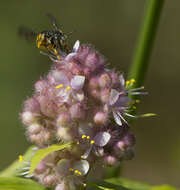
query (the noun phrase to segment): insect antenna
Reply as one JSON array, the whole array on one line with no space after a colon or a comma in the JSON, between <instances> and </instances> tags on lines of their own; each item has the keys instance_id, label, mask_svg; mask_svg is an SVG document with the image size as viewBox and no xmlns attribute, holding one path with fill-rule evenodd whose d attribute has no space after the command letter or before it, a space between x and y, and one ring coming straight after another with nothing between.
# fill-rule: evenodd
<instances>
[{"instance_id":1,"label":"insect antenna","mask_svg":"<svg viewBox=\"0 0 180 190\"><path fill-rule=\"evenodd\" d=\"M46 15L50 20L50 21L55 29L58 30L59 30L55 17L51 14L50 13L46 13Z\"/></svg>"}]
</instances>

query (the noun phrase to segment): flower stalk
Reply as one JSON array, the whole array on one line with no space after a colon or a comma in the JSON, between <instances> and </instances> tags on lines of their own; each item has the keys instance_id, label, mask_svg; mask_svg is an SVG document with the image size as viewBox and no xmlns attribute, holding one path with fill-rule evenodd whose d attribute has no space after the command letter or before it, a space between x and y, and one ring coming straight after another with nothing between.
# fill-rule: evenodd
<instances>
[{"instance_id":1,"label":"flower stalk","mask_svg":"<svg viewBox=\"0 0 180 190\"><path fill-rule=\"evenodd\" d=\"M144 80L147 72L149 61L152 51L157 31L160 18L165 0L148 0L147 2L144 19L142 23L138 42L137 43L134 54L131 67L130 68L128 77L129 79L133 78L136 82L134 83L133 87L138 87L144 84Z\"/></svg>"}]
</instances>

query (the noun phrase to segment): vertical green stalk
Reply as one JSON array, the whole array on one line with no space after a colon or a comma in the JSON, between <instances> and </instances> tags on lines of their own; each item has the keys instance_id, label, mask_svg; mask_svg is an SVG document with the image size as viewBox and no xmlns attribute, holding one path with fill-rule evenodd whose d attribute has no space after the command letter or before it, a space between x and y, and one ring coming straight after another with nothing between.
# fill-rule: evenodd
<instances>
[{"instance_id":1,"label":"vertical green stalk","mask_svg":"<svg viewBox=\"0 0 180 190\"><path fill-rule=\"evenodd\" d=\"M152 52L154 41L156 34L160 17L162 10L163 5L165 1L166 0L147 0L147 1L144 18L140 32L139 38L138 40L133 59L130 69L128 77L129 79L133 78L136 82L134 83L133 88L135 87L139 87L143 85L146 74L148 67L149 60ZM106 176L111 177L113 177L118 176L120 168L114 168L113 170L111 169L113 172L106 171Z\"/></svg>"},{"instance_id":2,"label":"vertical green stalk","mask_svg":"<svg viewBox=\"0 0 180 190\"><path fill-rule=\"evenodd\" d=\"M147 3L144 18L141 29L138 42L135 51L131 67L129 73L128 77L129 79L134 78L136 82L135 83L133 87L138 87L142 85L143 85L146 74L148 67L149 60L152 52L154 41L158 27L158 22L159 24L160 17L162 10L163 5L165 1L166 0L147 0Z\"/></svg>"}]
</instances>

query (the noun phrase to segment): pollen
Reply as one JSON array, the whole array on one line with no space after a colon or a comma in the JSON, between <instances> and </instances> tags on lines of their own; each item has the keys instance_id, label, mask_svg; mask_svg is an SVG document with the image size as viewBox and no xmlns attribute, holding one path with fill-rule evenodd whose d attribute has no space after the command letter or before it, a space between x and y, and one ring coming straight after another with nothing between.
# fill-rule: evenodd
<instances>
[{"instance_id":1,"label":"pollen","mask_svg":"<svg viewBox=\"0 0 180 190\"><path fill-rule=\"evenodd\" d=\"M131 79L130 82L131 86L132 85L135 83L135 79Z\"/></svg>"},{"instance_id":2,"label":"pollen","mask_svg":"<svg viewBox=\"0 0 180 190\"><path fill-rule=\"evenodd\" d=\"M86 135L82 135L81 139L82 138L83 139L87 137Z\"/></svg>"},{"instance_id":3,"label":"pollen","mask_svg":"<svg viewBox=\"0 0 180 190\"><path fill-rule=\"evenodd\" d=\"M19 155L19 159L18 161L20 164L23 160L23 156L21 155Z\"/></svg>"},{"instance_id":4,"label":"pollen","mask_svg":"<svg viewBox=\"0 0 180 190\"><path fill-rule=\"evenodd\" d=\"M94 144L95 142L96 141L92 140L91 139L90 144Z\"/></svg>"},{"instance_id":5,"label":"pollen","mask_svg":"<svg viewBox=\"0 0 180 190\"><path fill-rule=\"evenodd\" d=\"M130 83L130 81L126 81L126 85L127 87Z\"/></svg>"},{"instance_id":6,"label":"pollen","mask_svg":"<svg viewBox=\"0 0 180 190\"><path fill-rule=\"evenodd\" d=\"M58 89L63 87L63 84L60 84L55 87Z\"/></svg>"},{"instance_id":7,"label":"pollen","mask_svg":"<svg viewBox=\"0 0 180 190\"><path fill-rule=\"evenodd\" d=\"M67 92L72 88L69 86L67 86L65 90L65 92Z\"/></svg>"},{"instance_id":8,"label":"pollen","mask_svg":"<svg viewBox=\"0 0 180 190\"><path fill-rule=\"evenodd\" d=\"M89 140L90 138L90 136L85 137Z\"/></svg>"},{"instance_id":9,"label":"pollen","mask_svg":"<svg viewBox=\"0 0 180 190\"><path fill-rule=\"evenodd\" d=\"M82 175L82 174L79 170L75 170L74 172L75 174Z\"/></svg>"}]
</instances>

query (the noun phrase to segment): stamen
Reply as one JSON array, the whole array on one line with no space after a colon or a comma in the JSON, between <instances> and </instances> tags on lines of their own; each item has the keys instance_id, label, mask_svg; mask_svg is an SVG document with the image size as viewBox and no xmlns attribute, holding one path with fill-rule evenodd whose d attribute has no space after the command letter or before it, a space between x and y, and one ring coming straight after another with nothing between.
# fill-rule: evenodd
<instances>
[{"instance_id":1,"label":"stamen","mask_svg":"<svg viewBox=\"0 0 180 190\"><path fill-rule=\"evenodd\" d=\"M126 81L126 88L130 83L130 81Z\"/></svg>"},{"instance_id":2,"label":"stamen","mask_svg":"<svg viewBox=\"0 0 180 190\"><path fill-rule=\"evenodd\" d=\"M81 139L82 138L83 139L87 137L86 135L82 135Z\"/></svg>"},{"instance_id":3,"label":"stamen","mask_svg":"<svg viewBox=\"0 0 180 190\"><path fill-rule=\"evenodd\" d=\"M135 83L135 79L131 79L130 82L131 86L132 85Z\"/></svg>"},{"instance_id":4,"label":"stamen","mask_svg":"<svg viewBox=\"0 0 180 190\"><path fill-rule=\"evenodd\" d=\"M127 90L130 91L132 92L133 91L143 90L144 88L144 86L141 87L132 89Z\"/></svg>"},{"instance_id":5,"label":"stamen","mask_svg":"<svg viewBox=\"0 0 180 190\"><path fill-rule=\"evenodd\" d=\"M74 172L75 174L82 175L82 174L79 170L75 170Z\"/></svg>"},{"instance_id":6,"label":"stamen","mask_svg":"<svg viewBox=\"0 0 180 190\"><path fill-rule=\"evenodd\" d=\"M63 87L63 84L60 84L56 86L57 89Z\"/></svg>"},{"instance_id":7,"label":"stamen","mask_svg":"<svg viewBox=\"0 0 180 190\"><path fill-rule=\"evenodd\" d=\"M19 160L18 160L20 164L23 160L23 156L21 155L19 155Z\"/></svg>"},{"instance_id":8,"label":"stamen","mask_svg":"<svg viewBox=\"0 0 180 190\"><path fill-rule=\"evenodd\" d=\"M69 171L74 171L74 169L73 168L69 168Z\"/></svg>"},{"instance_id":9,"label":"stamen","mask_svg":"<svg viewBox=\"0 0 180 190\"><path fill-rule=\"evenodd\" d=\"M90 144L94 144L96 142L93 140L91 140Z\"/></svg>"},{"instance_id":10,"label":"stamen","mask_svg":"<svg viewBox=\"0 0 180 190\"><path fill-rule=\"evenodd\" d=\"M132 95L147 95L149 93L145 92L130 92L127 94Z\"/></svg>"},{"instance_id":11,"label":"stamen","mask_svg":"<svg viewBox=\"0 0 180 190\"><path fill-rule=\"evenodd\" d=\"M69 86L68 85L64 91L67 92L72 88Z\"/></svg>"}]
</instances>

